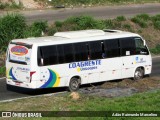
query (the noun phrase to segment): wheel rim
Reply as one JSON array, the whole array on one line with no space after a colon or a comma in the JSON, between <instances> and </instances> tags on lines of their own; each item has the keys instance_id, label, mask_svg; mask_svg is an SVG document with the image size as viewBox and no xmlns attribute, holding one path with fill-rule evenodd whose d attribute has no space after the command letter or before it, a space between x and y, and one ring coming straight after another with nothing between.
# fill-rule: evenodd
<instances>
[{"instance_id":1,"label":"wheel rim","mask_svg":"<svg viewBox=\"0 0 160 120\"><path fill-rule=\"evenodd\" d=\"M77 89L79 84L78 85L78 81L74 80L75 81L72 81L71 85L71 89L74 90L76 90Z\"/></svg>"},{"instance_id":2,"label":"wheel rim","mask_svg":"<svg viewBox=\"0 0 160 120\"><path fill-rule=\"evenodd\" d=\"M136 70L135 75L136 80L141 79L143 76L143 74L141 70Z\"/></svg>"}]
</instances>

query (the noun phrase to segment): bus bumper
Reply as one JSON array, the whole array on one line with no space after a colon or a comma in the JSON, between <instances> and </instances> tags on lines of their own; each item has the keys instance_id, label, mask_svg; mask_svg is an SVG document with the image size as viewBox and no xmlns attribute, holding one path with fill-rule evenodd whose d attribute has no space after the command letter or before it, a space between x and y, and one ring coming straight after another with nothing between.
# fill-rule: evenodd
<instances>
[{"instance_id":1,"label":"bus bumper","mask_svg":"<svg viewBox=\"0 0 160 120\"><path fill-rule=\"evenodd\" d=\"M32 89L37 89L36 85L36 81L34 84L33 82L31 83L21 82L15 81L11 79L6 79L7 86L8 85L10 85L20 87Z\"/></svg>"}]
</instances>

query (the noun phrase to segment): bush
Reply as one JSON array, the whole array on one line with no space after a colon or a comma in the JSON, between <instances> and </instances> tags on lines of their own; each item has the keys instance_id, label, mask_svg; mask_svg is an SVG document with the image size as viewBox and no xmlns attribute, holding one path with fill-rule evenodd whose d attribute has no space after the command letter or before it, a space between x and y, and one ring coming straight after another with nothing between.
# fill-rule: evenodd
<instances>
[{"instance_id":1,"label":"bush","mask_svg":"<svg viewBox=\"0 0 160 120\"><path fill-rule=\"evenodd\" d=\"M156 21L155 23L154 21L154 27L155 29L159 29L160 31L160 21Z\"/></svg>"},{"instance_id":2,"label":"bush","mask_svg":"<svg viewBox=\"0 0 160 120\"><path fill-rule=\"evenodd\" d=\"M31 27L39 29L43 31L47 31L46 30L48 26L47 21L38 21L34 22L31 26Z\"/></svg>"},{"instance_id":3,"label":"bush","mask_svg":"<svg viewBox=\"0 0 160 120\"><path fill-rule=\"evenodd\" d=\"M110 19L104 21L106 29L107 28L108 29L112 29L114 26L114 24L112 20Z\"/></svg>"},{"instance_id":4,"label":"bush","mask_svg":"<svg viewBox=\"0 0 160 120\"><path fill-rule=\"evenodd\" d=\"M56 21L55 24L56 27L62 27L62 22L60 21Z\"/></svg>"},{"instance_id":5,"label":"bush","mask_svg":"<svg viewBox=\"0 0 160 120\"><path fill-rule=\"evenodd\" d=\"M151 18L153 22L160 21L160 14L156 15Z\"/></svg>"},{"instance_id":6,"label":"bush","mask_svg":"<svg viewBox=\"0 0 160 120\"><path fill-rule=\"evenodd\" d=\"M1 66L3 67L0 67L0 76L5 76L6 69L5 66Z\"/></svg>"},{"instance_id":7,"label":"bush","mask_svg":"<svg viewBox=\"0 0 160 120\"><path fill-rule=\"evenodd\" d=\"M154 48L150 49L150 51L154 54L160 54L160 44L159 44Z\"/></svg>"},{"instance_id":8,"label":"bush","mask_svg":"<svg viewBox=\"0 0 160 120\"><path fill-rule=\"evenodd\" d=\"M136 16L131 19L131 21L139 25L140 27L145 28L147 27L147 21L149 21L151 19L149 15L147 14L140 14Z\"/></svg>"},{"instance_id":9,"label":"bush","mask_svg":"<svg viewBox=\"0 0 160 120\"><path fill-rule=\"evenodd\" d=\"M65 21L64 22L65 26L69 25L68 24L72 26L72 30L76 30L91 29L104 29L105 28L104 21L100 20L95 20L93 17L89 16L76 16L78 17L73 17L69 18Z\"/></svg>"},{"instance_id":10,"label":"bush","mask_svg":"<svg viewBox=\"0 0 160 120\"><path fill-rule=\"evenodd\" d=\"M145 28L147 27L147 24L144 20L137 17L135 17L131 19L131 21L139 25L140 27Z\"/></svg>"},{"instance_id":11,"label":"bush","mask_svg":"<svg viewBox=\"0 0 160 120\"><path fill-rule=\"evenodd\" d=\"M124 28L130 31L133 31L130 24L124 24L123 27Z\"/></svg>"},{"instance_id":12,"label":"bush","mask_svg":"<svg viewBox=\"0 0 160 120\"><path fill-rule=\"evenodd\" d=\"M17 4L13 1L9 6L9 8L14 9L19 9L23 8L23 4L21 2L18 4Z\"/></svg>"},{"instance_id":13,"label":"bush","mask_svg":"<svg viewBox=\"0 0 160 120\"><path fill-rule=\"evenodd\" d=\"M34 22L31 26L28 26L25 32L25 35L23 36L28 37L38 37L42 36L42 31L44 33L46 30L48 26L46 20L45 22L41 21L36 21L38 22Z\"/></svg>"},{"instance_id":14,"label":"bush","mask_svg":"<svg viewBox=\"0 0 160 120\"><path fill-rule=\"evenodd\" d=\"M57 32L57 29L53 27L52 27L48 28L48 30L47 35L52 36Z\"/></svg>"},{"instance_id":15,"label":"bush","mask_svg":"<svg viewBox=\"0 0 160 120\"><path fill-rule=\"evenodd\" d=\"M23 4L21 2L18 4L17 4L13 1L10 3L4 3L0 2L0 9L19 9L23 8Z\"/></svg>"},{"instance_id":16,"label":"bush","mask_svg":"<svg viewBox=\"0 0 160 120\"><path fill-rule=\"evenodd\" d=\"M125 21L127 19L123 16L118 16L116 19L118 22Z\"/></svg>"},{"instance_id":17,"label":"bush","mask_svg":"<svg viewBox=\"0 0 160 120\"><path fill-rule=\"evenodd\" d=\"M0 44L1 48L3 46L7 46L7 44L8 44L10 40L18 38L23 38L24 36L24 32L26 28L25 18L21 15L17 14L9 14L7 15L2 18L0 18Z\"/></svg>"},{"instance_id":18,"label":"bush","mask_svg":"<svg viewBox=\"0 0 160 120\"><path fill-rule=\"evenodd\" d=\"M2 9L2 10L9 6L9 4L0 2L0 9Z\"/></svg>"},{"instance_id":19,"label":"bush","mask_svg":"<svg viewBox=\"0 0 160 120\"><path fill-rule=\"evenodd\" d=\"M147 14L140 14L135 17L137 18L145 21L149 21L150 20L150 16Z\"/></svg>"},{"instance_id":20,"label":"bush","mask_svg":"<svg viewBox=\"0 0 160 120\"><path fill-rule=\"evenodd\" d=\"M160 14L157 15L152 17L153 24L155 29L159 29L160 31Z\"/></svg>"}]
</instances>

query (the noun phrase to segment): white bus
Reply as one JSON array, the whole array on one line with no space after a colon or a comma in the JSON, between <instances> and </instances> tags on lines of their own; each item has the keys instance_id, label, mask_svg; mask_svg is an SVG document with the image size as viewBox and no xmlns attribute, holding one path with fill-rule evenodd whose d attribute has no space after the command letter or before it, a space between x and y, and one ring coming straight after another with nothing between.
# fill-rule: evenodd
<instances>
[{"instance_id":1,"label":"white bus","mask_svg":"<svg viewBox=\"0 0 160 120\"><path fill-rule=\"evenodd\" d=\"M70 91L74 91L78 90L80 85L85 84L119 79L128 78L132 78L136 80L143 78L143 76L151 74L152 62L151 56L145 41L142 37L137 34L123 31L115 30L83 30L81 31L57 32L53 36L33 38L12 40L9 45L8 48L6 63L6 77L7 85L17 86L19 87L35 89L40 88L63 87L68 87Z\"/></svg>"}]
</instances>

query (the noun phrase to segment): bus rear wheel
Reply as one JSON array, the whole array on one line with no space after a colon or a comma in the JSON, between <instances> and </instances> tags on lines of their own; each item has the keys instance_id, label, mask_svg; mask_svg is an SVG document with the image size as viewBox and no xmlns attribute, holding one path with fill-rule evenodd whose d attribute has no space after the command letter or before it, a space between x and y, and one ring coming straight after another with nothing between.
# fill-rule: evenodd
<instances>
[{"instance_id":1,"label":"bus rear wheel","mask_svg":"<svg viewBox=\"0 0 160 120\"><path fill-rule=\"evenodd\" d=\"M77 78L73 77L74 78L71 78L69 85L69 91L71 91L71 92L79 90L80 84L79 80Z\"/></svg>"},{"instance_id":2,"label":"bus rear wheel","mask_svg":"<svg viewBox=\"0 0 160 120\"><path fill-rule=\"evenodd\" d=\"M144 70L141 68L137 68L135 71L134 76L134 80L139 80L143 78L144 76Z\"/></svg>"}]
</instances>

